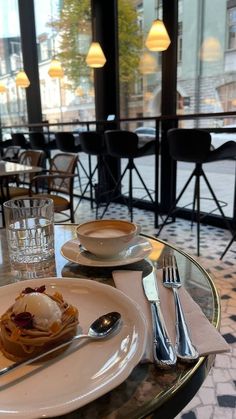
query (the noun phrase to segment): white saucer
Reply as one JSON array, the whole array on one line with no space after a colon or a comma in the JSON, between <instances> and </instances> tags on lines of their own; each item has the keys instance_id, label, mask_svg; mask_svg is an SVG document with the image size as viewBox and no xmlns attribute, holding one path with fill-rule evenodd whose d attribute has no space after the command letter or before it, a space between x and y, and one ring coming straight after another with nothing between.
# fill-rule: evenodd
<instances>
[{"instance_id":1,"label":"white saucer","mask_svg":"<svg viewBox=\"0 0 236 419\"><path fill-rule=\"evenodd\" d=\"M96 256L92 254L85 249L81 248L80 243L77 239L71 240L67 242L62 246L61 251L62 256L71 262L72 262L86 266L102 267L119 266L130 264L141 260L145 258L150 254L152 250L152 246L149 240L143 237L139 236L133 240L131 245L128 248L121 252L115 257L108 259L103 259Z\"/></svg>"}]
</instances>

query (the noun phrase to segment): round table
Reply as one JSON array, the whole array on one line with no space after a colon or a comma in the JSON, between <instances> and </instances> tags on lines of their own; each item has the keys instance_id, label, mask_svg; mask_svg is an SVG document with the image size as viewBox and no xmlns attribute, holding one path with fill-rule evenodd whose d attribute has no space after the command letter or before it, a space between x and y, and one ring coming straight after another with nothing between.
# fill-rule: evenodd
<instances>
[{"instance_id":1,"label":"round table","mask_svg":"<svg viewBox=\"0 0 236 419\"><path fill-rule=\"evenodd\" d=\"M103 396L75 411L62 416L69 419L78 418L94 419L99 418L127 418L131 419L138 418L174 418L188 403L197 392L207 375L215 359L215 354L206 357L202 357L194 364L178 364L174 369L163 371L148 363L137 365L127 379L117 387ZM177 258L183 284L193 298L199 305L206 316L215 327L219 328L220 314L220 307L219 298L215 287L208 273L190 256L171 245L153 237L142 235L152 242L153 250L147 259L127 265L122 266L122 269L137 270L143 270L145 276L150 272L151 266L149 259L160 268L162 264L163 255L174 254ZM55 265L50 268L46 276L90 278L114 286L111 273L114 268L110 267L93 267L81 266L76 263L70 262L61 255L61 246L66 242L76 237L74 224L57 224L55 228ZM6 240L5 229L0 229L0 280L1 286L18 281L10 268Z\"/></svg>"}]
</instances>

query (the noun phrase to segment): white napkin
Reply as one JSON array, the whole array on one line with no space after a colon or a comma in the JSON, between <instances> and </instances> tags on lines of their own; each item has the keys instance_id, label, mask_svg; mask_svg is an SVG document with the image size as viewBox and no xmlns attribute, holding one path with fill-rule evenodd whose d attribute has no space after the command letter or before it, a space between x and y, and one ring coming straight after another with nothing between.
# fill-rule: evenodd
<instances>
[{"instance_id":1,"label":"white napkin","mask_svg":"<svg viewBox=\"0 0 236 419\"><path fill-rule=\"evenodd\" d=\"M215 327L209 321L203 313L201 309L188 293L183 286L179 290L179 294L185 315L186 320L192 340L200 356L214 353L230 352L230 347ZM148 327L148 332L146 349L142 361L153 362L153 341L152 324L150 304L147 300L144 293L142 283L142 271L117 270L112 273L116 287L122 291L131 298L139 305L142 312L147 321ZM173 290L165 288L162 284L162 270L157 270L157 279L162 311L171 340L174 345L176 334L175 326L175 308L173 294Z\"/></svg>"}]
</instances>

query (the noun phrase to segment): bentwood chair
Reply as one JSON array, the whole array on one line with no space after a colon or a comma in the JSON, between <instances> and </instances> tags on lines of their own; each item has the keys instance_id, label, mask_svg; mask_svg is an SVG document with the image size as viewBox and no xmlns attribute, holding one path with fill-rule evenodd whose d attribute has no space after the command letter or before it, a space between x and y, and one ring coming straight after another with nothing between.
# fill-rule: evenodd
<instances>
[{"instance_id":1,"label":"bentwood chair","mask_svg":"<svg viewBox=\"0 0 236 419\"><path fill-rule=\"evenodd\" d=\"M12 178L8 178L2 186L1 197L2 200L12 199L21 196L30 196L30 183L35 174L36 173L23 173L17 175ZM21 152L18 160L19 164L32 166L36 166L43 167L43 162L45 158L45 153L40 150L26 150Z\"/></svg>"},{"instance_id":2,"label":"bentwood chair","mask_svg":"<svg viewBox=\"0 0 236 419\"><path fill-rule=\"evenodd\" d=\"M232 159L236 154L236 142L232 141L228 141L219 147L211 151L211 136L209 132L199 129L188 129L176 128L168 131L167 135L170 157L176 161L185 162L190 162L195 164L194 168L186 183L175 200L157 234L159 236L163 228L167 223L170 217L173 217L179 209L177 205L192 180L195 179L192 210L192 216L196 218L197 226L197 255L200 256L200 225L203 215L200 208L200 202L202 197L200 191L200 181L203 179L210 193L211 198L214 202L224 221L227 229L232 230L222 209L221 201L219 201L209 181L203 168L203 164L221 160Z\"/></svg>"},{"instance_id":3,"label":"bentwood chair","mask_svg":"<svg viewBox=\"0 0 236 419\"><path fill-rule=\"evenodd\" d=\"M128 203L128 207L130 212L130 218L133 222L133 175L135 174L139 180L141 185L150 201L154 204L154 201L150 191L144 181L141 175L135 162L137 159L146 156L151 155L155 153L155 140L150 141L144 145L140 147L138 146L139 142L139 139L137 134L133 132L125 130L109 130L104 133L105 137L107 152L109 155L120 159L127 159L128 161L126 166L123 172L117 181L113 191L113 196L117 196L116 195L122 185L122 181L127 172L128 173L129 179ZM102 218L104 216L111 202L111 199L106 205L102 214Z\"/></svg>"},{"instance_id":4,"label":"bentwood chair","mask_svg":"<svg viewBox=\"0 0 236 419\"><path fill-rule=\"evenodd\" d=\"M62 215L56 222L63 222L69 220L73 223L75 222L74 213L74 196L73 192L74 188L74 183L75 171L77 164L77 155L72 153L58 153L51 158L50 164L50 168L42 174L35 176L34 177L31 182L31 196L37 195L46 198L51 198L54 202L54 209L55 213Z\"/></svg>"},{"instance_id":5,"label":"bentwood chair","mask_svg":"<svg viewBox=\"0 0 236 419\"><path fill-rule=\"evenodd\" d=\"M5 149L3 153L2 160L14 162L18 162L19 160L19 156L21 149L21 147L19 146L10 145Z\"/></svg>"},{"instance_id":6,"label":"bentwood chair","mask_svg":"<svg viewBox=\"0 0 236 419\"><path fill-rule=\"evenodd\" d=\"M12 139L8 139L6 140L0 140L0 157L2 158L4 154L5 151L8 147L13 145Z\"/></svg>"},{"instance_id":7,"label":"bentwood chair","mask_svg":"<svg viewBox=\"0 0 236 419\"><path fill-rule=\"evenodd\" d=\"M87 181L88 177L89 179L89 175L80 158L79 153L83 151L80 143L76 144L76 140L74 135L70 132L64 131L62 132L56 132L55 135L55 139L57 147L57 149L61 151L61 152L70 153L76 153L78 156L77 164L78 178L80 190L82 193L82 176L80 176L80 166L84 174Z\"/></svg>"}]
</instances>

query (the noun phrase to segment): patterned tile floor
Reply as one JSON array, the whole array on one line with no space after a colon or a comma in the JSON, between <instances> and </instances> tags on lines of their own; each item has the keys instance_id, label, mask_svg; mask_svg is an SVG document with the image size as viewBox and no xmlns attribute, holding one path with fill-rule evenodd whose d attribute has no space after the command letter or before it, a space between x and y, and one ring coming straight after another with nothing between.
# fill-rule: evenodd
<instances>
[{"instance_id":1,"label":"patterned tile floor","mask_svg":"<svg viewBox=\"0 0 236 419\"><path fill-rule=\"evenodd\" d=\"M194 256L211 275L213 277L219 293L221 297L222 311L221 333L230 345L232 352L225 354L217 355L214 367L199 391L189 404L175 419L236 419L236 308L236 242L234 242L222 261L219 259L221 254L225 248L231 237L230 233L226 230L209 226L201 226L201 248L202 256L196 257L196 232L193 226L192 231L189 221L177 219L177 222L167 225L162 231L160 237L164 240L172 243ZM143 233L154 235L157 231L154 227L154 216L152 212L134 209L134 221L141 225ZM90 209L90 204L85 201L81 203L76 212L76 222L82 222L86 220L95 218L95 211ZM125 219L130 217L125 206L111 204L106 214L106 218L116 218Z\"/></svg>"}]
</instances>

